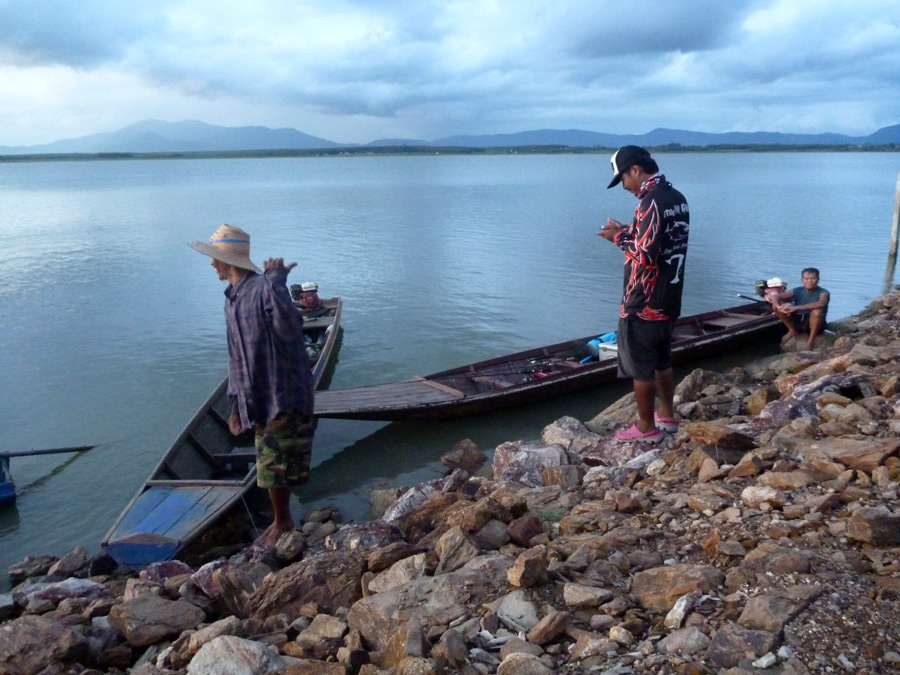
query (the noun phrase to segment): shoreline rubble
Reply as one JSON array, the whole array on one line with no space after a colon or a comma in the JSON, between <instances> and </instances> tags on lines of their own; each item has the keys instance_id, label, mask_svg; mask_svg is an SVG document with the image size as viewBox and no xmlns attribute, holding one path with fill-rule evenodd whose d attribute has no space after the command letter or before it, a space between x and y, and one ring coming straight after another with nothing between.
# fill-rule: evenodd
<instances>
[{"instance_id":1,"label":"shoreline rubble","mask_svg":"<svg viewBox=\"0 0 900 675\"><path fill-rule=\"evenodd\" d=\"M368 522L343 524L336 509L319 509L275 546L210 549L204 561L156 563L139 572L117 569L105 555L90 559L80 546L63 557L30 556L8 569L14 588L0 597L0 675L122 674L149 675L252 673L350 675L541 675L553 673L725 675L900 672L900 327L900 291L894 289L857 315L835 323L816 351L786 351L725 372L694 370L675 390L680 429L655 446L616 442L611 433L636 415L631 393L585 423L567 416L546 427L539 442L511 441L496 447L491 464L474 444L464 439L443 459L449 475L402 491L386 489L371 496L379 516Z\"/></svg>"}]
</instances>

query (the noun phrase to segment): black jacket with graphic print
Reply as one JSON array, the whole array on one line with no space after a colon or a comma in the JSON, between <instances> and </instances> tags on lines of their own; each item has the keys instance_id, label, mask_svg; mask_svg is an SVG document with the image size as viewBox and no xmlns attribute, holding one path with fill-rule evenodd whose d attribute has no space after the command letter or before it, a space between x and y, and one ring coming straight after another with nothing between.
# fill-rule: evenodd
<instances>
[{"instance_id":1,"label":"black jacket with graphic print","mask_svg":"<svg viewBox=\"0 0 900 675\"><path fill-rule=\"evenodd\" d=\"M689 209L685 197L668 182L662 174L647 180L651 185L637 207L632 225L615 236L615 243L625 252L623 297L620 309L620 317L653 320L677 319L680 315L689 230Z\"/></svg>"}]
</instances>

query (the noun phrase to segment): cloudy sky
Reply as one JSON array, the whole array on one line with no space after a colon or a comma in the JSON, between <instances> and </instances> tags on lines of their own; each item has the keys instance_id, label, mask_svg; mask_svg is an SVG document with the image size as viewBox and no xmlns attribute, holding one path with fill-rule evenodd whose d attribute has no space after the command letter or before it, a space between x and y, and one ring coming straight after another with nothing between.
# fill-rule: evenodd
<instances>
[{"instance_id":1,"label":"cloudy sky","mask_svg":"<svg viewBox=\"0 0 900 675\"><path fill-rule=\"evenodd\" d=\"M900 122L900 2L894 0L497 0L109 0L0 0L0 145L31 145L118 129L146 118L174 121L193 119L225 126L291 127L336 142L363 143L382 138L434 139L455 134L507 133L545 128L640 134L661 126L709 132L742 131L831 132L862 136Z\"/></svg>"}]
</instances>

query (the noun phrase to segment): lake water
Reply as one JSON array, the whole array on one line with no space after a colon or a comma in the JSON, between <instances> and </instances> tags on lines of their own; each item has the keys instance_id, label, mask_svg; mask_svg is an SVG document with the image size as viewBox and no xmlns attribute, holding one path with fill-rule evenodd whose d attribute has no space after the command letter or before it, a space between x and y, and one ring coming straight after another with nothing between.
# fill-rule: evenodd
<instances>
[{"instance_id":1,"label":"lake water","mask_svg":"<svg viewBox=\"0 0 900 675\"><path fill-rule=\"evenodd\" d=\"M607 155L437 156L0 163L0 451L99 443L88 453L12 459L12 471L20 490L18 505L0 513L0 570L30 553L64 553L79 543L95 554L100 540L170 443L226 373L222 285L205 258L186 246L189 239L205 240L224 221L250 231L254 260L278 255L299 263L291 281L317 280L321 295L344 297L343 338L330 386L345 387L396 379L613 328L621 289L622 259L619 250L594 234L609 216L629 221L636 200L621 189L608 190ZM817 265L832 296L831 319L856 313L894 282L887 255L900 154L846 153L660 154L660 165L691 205L692 229L683 312L687 314L741 302L736 294L754 295L753 280L778 276L798 284L801 267ZM542 427L565 414L587 420L629 388L622 385L520 410L441 424L323 421L318 428L311 482L296 492L306 507L335 500L353 519L364 519L366 487L409 484L441 475L438 457L467 436L488 451L504 440L537 438Z\"/></svg>"}]
</instances>

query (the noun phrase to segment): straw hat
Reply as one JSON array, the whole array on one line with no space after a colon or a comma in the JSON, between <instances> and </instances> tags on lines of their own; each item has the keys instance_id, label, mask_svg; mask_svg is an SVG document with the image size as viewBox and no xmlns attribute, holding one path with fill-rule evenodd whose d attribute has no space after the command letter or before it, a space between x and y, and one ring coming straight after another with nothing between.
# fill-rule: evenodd
<instances>
[{"instance_id":1,"label":"straw hat","mask_svg":"<svg viewBox=\"0 0 900 675\"><path fill-rule=\"evenodd\" d=\"M249 258L250 248L250 235L243 230L223 223L210 238L209 243L195 241L189 242L190 246L196 250L224 263L240 268L257 272L262 272Z\"/></svg>"}]
</instances>

